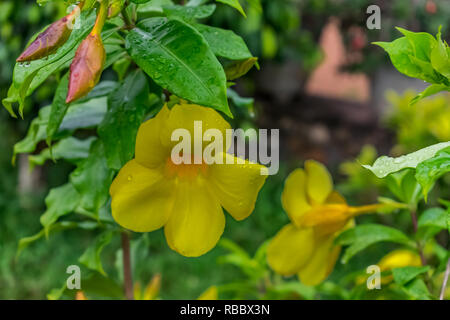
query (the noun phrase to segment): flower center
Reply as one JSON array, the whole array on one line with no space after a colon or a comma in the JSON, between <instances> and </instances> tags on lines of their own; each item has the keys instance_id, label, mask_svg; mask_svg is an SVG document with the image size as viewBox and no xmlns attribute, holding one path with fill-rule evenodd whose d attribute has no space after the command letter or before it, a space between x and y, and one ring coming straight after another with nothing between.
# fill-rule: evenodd
<instances>
[{"instance_id":1,"label":"flower center","mask_svg":"<svg viewBox=\"0 0 450 320\"><path fill-rule=\"evenodd\" d=\"M196 178L200 175L205 175L209 166L200 159L196 161L192 155L190 163L179 163L181 164L174 163L170 157L167 158L165 169L167 174L169 178L177 177L181 179L185 179L192 180ZM194 162L201 162L202 163L196 163Z\"/></svg>"}]
</instances>

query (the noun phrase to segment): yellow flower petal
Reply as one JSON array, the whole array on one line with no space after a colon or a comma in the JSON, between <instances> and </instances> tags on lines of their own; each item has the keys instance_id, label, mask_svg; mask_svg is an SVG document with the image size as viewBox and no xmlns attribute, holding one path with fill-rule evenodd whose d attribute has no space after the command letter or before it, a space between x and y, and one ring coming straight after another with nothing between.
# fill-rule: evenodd
<instances>
[{"instance_id":1,"label":"yellow flower petal","mask_svg":"<svg viewBox=\"0 0 450 320\"><path fill-rule=\"evenodd\" d=\"M164 147L161 141L160 133L165 124L170 112L166 105L164 106L158 114L153 118L143 123L140 127L137 135L135 153L137 162L144 166L151 168L156 168L164 164L170 155L170 148Z\"/></svg>"},{"instance_id":2,"label":"yellow flower petal","mask_svg":"<svg viewBox=\"0 0 450 320\"><path fill-rule=\"evenodd\" d=\"M131 160L123 167L111 185L110 192L112 199L111 207L113 216L116 222L123 227L138 232L149 232L160 228L165 224L169 217L174 202L173 191L173 185L170 180L165 179L160 171L142 166L135 160Z\"/></svg>"},{"instance_id":3,"label":"yellow flower petal","mask_svg":"<svg viewBox=\"0 0 450 320\"><path fill-rule=\"evenodd\" d=\"M300 268L304 266L310 259L314 248L314 234L312 228L297 228L292 224L288 224L282 228L274 238L270 241L267 252L267 260L269 265L276 273L287 276L292 275L298 272Z\"/></svg>"},{"instance_id":4,"label":"yellow flower petal","mask_svg":"<svg viewBox=\"0 0 450 320\"><path fill-rule=\"evenodd\" d=\"M161 133L161 140L164 145L169 146L175 146L179 141L171 141L172 132L177 129L185 129L190 132L192 145L194 145L195 132L195 128L200 128L199 126L195 126L195 121L201 121L201 131L199 131L202 136L198 137L202 142L203 134L209 129L216 129L220 131L224 140L226 136L226 129L231 129L230 125L222 117L218 112L210 108L192 104L181 104L173 106L166 121L165 125ZM208 144L211 142L203 142L203 146ZM227 147L224 142L224 151L226 151Z\"/></svg>"},{"instance_id":5,"label":"yellow flower petal","mask_svg":"<svg viewBox=\"0 0 450 320\"><path fill-rule=\"evenodd\" d=\"M290 219L296 226L300 226L300 220L304 213L312 209L308 202L306 194L306 175L303 169L296 169L290 174L286 180L281 199L282 199L282 204L284 209L287 213Z\"/></svg>"},{"instance_id":6,"label":"yellow flower petal","mask_svg":"<svg viewBox=\"0 0 450 320\"><path fill-rule=\"evenodd\" d=\"M199 296L197 300L218 300L218 290L216 286L211 286L204 292Z\"/></svg>"},{"instance_id":7,"label":"yellow flower petal","mask_svg":"<svg viewBox=\"0 0 450 320\"><path fill-rule=\"evenodd\" d=\"M345 204L327 204L323 205L319 205L314 207L309 211L301 217L301 225L305 227L312 227L321 225L334 224L340 223L345 224L351 216L349 213L349 207Z\"/></svg>"},{"instance_id":8,"label":"yellow flower petal","mask_svg":"<svg viewBox=\"0 0 450 320\"><path fill-rule=\"evenodd\" d=\"M378 264L381 271L392 270L390 269L410 266L421 266L421 260L419 255L409 250L399 249L400 250L395 250L391 252L382 258Z\"/></svg>"},{"instance_id":9,"label":"yellow flower petal","mask_svg":"<svg viewBox=\"0 0 450 320\"><path fill-rule=\"evenodd\" d=\"M185 256L192 257L196 257L204 254L214 248L223 232L225 224L225 218L218 199L211 192L205 183L198 179L195 181L179 181L176 190L176 198L173 211L164 229L166 238L170 248Z\"/></svg>"},{"instance_id":10,"label":"yellow flower petal","mask_svg":"<svg viewBox=\"0 0 450 320\"><path fill-rule=\"evenodd\" d=\"M326 203L329 204L347 204L347 203L345 199L340 193L336 191L332 191L326 200Z\"/></svg>"},{"instance_id":11,"label":"yellow flower petal","mask_svg":"<svg viewBox=\"0 0 450 320\"><path fill-rule=\"evenodd\" d=\"M147 286L144 292L142 300L155 300L158 296L161 286L161 276L160 274L156 274L151 280Z\"/></svg>"},{"instance_id":12,"label":"yellow flower petal","mask_svg":"<svg viewBox=\"0 0 450 320\"><path fill-rule=\"evenodd\" d=\"M298 274L300 280L303 284L311 286L319 284L327 278L332 271L339 256L341 248L340 246L334 246L333 244L334 236L324 237L314 239L316 243L314 250L314 254L308 263L302 268L300 270Z\"/></svg>"},{"instance_id":13,"label":"yellow flower petal","mask_svg":"<svg viewBox=\"0 0 450 320\"><path fill-rule=\"evenodd\" d=\"M333 185L332 178L328 171L324 165L316 161L312 160L307 160L305 163L306 176L307 184L307 193L309 197L314 204L320 204L324 203L332 191Z\"/></svg>"},{"instance_id":14,"label":"yellow flower petal","mask_svg":"<svg viewBox=\"0 0 450 320\"><path fill-rule=\"evenodd\" d=\"M229 154L223 153L223 164L213 164L208 167L208 182L213 192L219 200L222 206L237 220L242 220L248 217L254 209L257 196L268 175L262 175L261 172L268 170L264 166L246 161L245 164L237 164L237 158ZM235 164L226 164L231 162Z\"/></svg>"}]
</instances>

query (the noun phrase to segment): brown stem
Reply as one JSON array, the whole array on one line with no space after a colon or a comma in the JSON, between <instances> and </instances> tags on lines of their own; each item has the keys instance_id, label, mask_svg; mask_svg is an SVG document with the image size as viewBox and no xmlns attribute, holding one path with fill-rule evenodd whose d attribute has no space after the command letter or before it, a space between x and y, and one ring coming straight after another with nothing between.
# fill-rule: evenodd
<instances>
[{"instance_id":1,"label":"brown stem","mask_svg":"<svg viewBox=\"0 0 450 320\"><path fill-rule=\"evenodd\" d=\"M130 243L128 234L125 232L121 232L121 238L123 258L123 270L124 286L125 296L127 300L134 300L133 284L132 277L131 263L130 252Z\"/></svg>"},{"instance_id":2,"label":"brown stem","mask_svg":"<svg viewBox=\"0 0 450 320\"><path fill-rule=\"evenodd\" d=\"M423 248L421 243L418 241L416 241L417 246L419 253L422 265L424 266L427 265L427 262L423 252ZM416 210L411 210L411 217L413 225L414 231L414 233L417 233L418 227L417 217Z\"/></svg>"},{"instance_id":3,"label":"brown stem","mask_svg":"<svg viewBox=\"0 0 450 320\"><path fill-rule=\"evenodd\" d=\"M444 296L447 284L448 279L450 274L450 257L447 262L446 269L444 276L443 282L442 285L439 299L442 300L444 300Z\"/></svg>"},{"instance_id":4,"label":"brown stem","mask_svg":"<svg viewBox=\"0 0 450 320\"><path fill-rule=\"evenodd\" d=\"M128 1L127 1L123 8L121 12L122 13L122 17L125 24L125 29L130 30L134 28L134 23L130 17L126 9L129 3Z\"/></svg>"}]
</instances>

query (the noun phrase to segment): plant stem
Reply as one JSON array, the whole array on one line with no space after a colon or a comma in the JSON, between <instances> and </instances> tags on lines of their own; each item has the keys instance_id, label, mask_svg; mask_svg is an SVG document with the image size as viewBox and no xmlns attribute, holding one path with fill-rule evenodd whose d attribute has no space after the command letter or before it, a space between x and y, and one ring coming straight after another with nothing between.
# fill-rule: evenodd
<instances>
[{"instance_id":1,"label":"plant stem","mask_svg":"<svg viewBox=\"0 0 450 320\"><path fill-rule=\"evenodd\" d=\"M130 250L130 243L128 234L126 232L122 232L121 235L122 250L123 260L123 270L124 286L125 296L127 300L134 300L133 286L132 275L131 265Z\"/></svg>"},{"instance_id":2,"label":"plant stem","mask_svg":"<svg viewBox=\"0 0 450 320\"><path fill-rule=\"evenodd\" d=\"M123 19L125 24L125 28L128 30L130 30L134 28L135 27L133 22L129 15L127 10L126 9L129 3L128 0L121 11Z\"/></svg>"},{"instance_id":3,"label":"plant stem","mask_svg":"<svg viewBox=\"0 0 450 320\"><path fill-rule=\"evenodd\" d=\"M446 269L444 276L443 282L442 285L439 299L442 300L444 300L444 296L447 284L448 279L450 274L450 257L447 262Z\"/></svg>"},{"instance_id":4,"label":"plant stem","mask_svg":"<svg viewBox=\"0 0 450 320\"><path fill-rule=\"evenodd\" d=\"M416 242L420 257L422 265L424 266L427 265L427 262L423 252L422 244L417 240ZM417 217L416 210L411 210L411 217L413 225L414 231L414 233L417 233L418 227Z\"/></svg>"}]
</instances>

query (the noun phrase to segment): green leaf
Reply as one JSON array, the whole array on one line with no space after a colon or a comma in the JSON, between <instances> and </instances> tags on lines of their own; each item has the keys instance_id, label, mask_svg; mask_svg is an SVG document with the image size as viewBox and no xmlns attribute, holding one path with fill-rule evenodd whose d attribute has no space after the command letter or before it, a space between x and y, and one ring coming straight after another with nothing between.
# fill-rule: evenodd
<instances>
[{"instance_id":1,"label":"green leaf","mask_svg":"<svg viewBox=\"0 0 450 320\"><path fill-rule=\"evenodd\" d=\"M69 73L66 73L60 81L56 89L52 104L46 131L47 135L47 145L51 146L50 145L54 135L58 130L61 123L67 111L69 105L65 102L68 90L69 77Z\"/></svg>"},{"instance_id":2,"label":"green leaf","mask_svg":"<svg viewBox=\"0 0 450 320\"><path fill-rule=\"evenodd\" d=\"M60 138L65 137L76 129L89 128L97 125L102 121L107 109L107 99L104 97L90 100L79 104L71 105L59 128L58 134L53 138ZM51 110L51 106L47 106L40 109L39 112L38 117L33 120L27 133L26 137L22 140L15 144L12 162L14 163L17 154L22 153L30 153L34 151L39 142L47 138L47 127Z\"/></svg>"},{"instance_id":3,"label":"green leaf","mask_svg":"<svg viewBox=\"0 0 450 320\"><path fill-rule=\"evenodd\" d=\"M163 12L169 17L177 17L187 21L192 21L196 19L204 19L210 17L214 12L216 8L216 4L210 4L204 5L194 7L192 6L187 6L175 5L163 6Z\"/></svg>"},{"instance_id":4,"label":"green leaf","mask_svg":"<svg viewBox=\"0 0 450 320\"><path fill-rule=\"evenodd\" d=\"M121 86L108 97L108 111L98 129L98 133L104 143L106 157L109 168L116 170L120 170L127 162L133 158L137 132L147 111L149 105L148 100L149 92L149 88L145 74L141 70L137 70L129 75Z\"/></svg>"},{"instance_id":5,"label":"green leaf","mask_svg":"<svg viewBox=\"0 0 450 320\"><path fill-rule=\"evenodd\" d=\"M129 32L126 39L126 47L134 61L159 85L176 95L197 104L214 108L232 117L226 95L226 78L222 67L201 34L192 27L181 21L158 17L147 19L139 23L137 27Z\"/></svg>"},{"instance_id":6,"label":"green leaf","mask_svg":"<svg viewBox=\"0 0 450 320\"><path fill-rule=\"evenodd\" d=\"M424 148L412 153L395 158L390 157L386 156L379 157L372 166L368 165L363 165L363 167L372 171L378 178L383 178L390 174L401 170L407 168L416 168L418 164L435 156L437 152L445 148L450 146L450 141L440 143Z\"/></svg>"},{"instance_id":7,"label":"green leaf","mask_svg":"<svg viewBox=\"0 0 450 320\"><path fill-rule=\"evenodd\" d=\"M419 300L430 300L430 294L426 285L422 279L416 279L411 282L412 283L405 285L404 290L412 297Z\"/></svg>"},{"instance_id":8,"label":"green leaf","mask_svg":"<svg viewBox=\"0 0 450 320\"><path fill-rule=\"evenodd\" d=\"M246 16L246 15L239 1L240 0L216 0L216 1L221 3L226 4L234 8L240 12L245 18Z\"/></svg>"},{"instance_id":9,"label":"green leaf","mask_svg":"<svg viewBox=\"0 0 450 320\"><path fill-rule=\"evenodd\" d=\"M441 38L441 30L438 31L437 38L437 42L433 49L432 49L430 57L433 68L448 79L450 79L450 62L449 49L448 47Z\"/></svg>"},{"instance_id":10,"label":"green leaf","mask_svg":"<svg viewBox=\"0 0 450 320\"><path fill-rule=\"evenodd\" d=\"M80 264L81 263L90 269L97 271L101 274L107 276L103 268L101 260L101 253L104 247L110 243L114 232L109 230L102 233L98 236L93 244L89 246L79 259Z\"/></svg>"},{"instance_id":11,"label":"green leaf","mask_svg":"<svg viewBox=\"0 0 450 320\"><path fill-rule=\"evenodd\" d=\"M375 44L383 48L389 55L392 63L397 70L402 73L410 77L417 78L430 82L433 82L435 79L426 76L422 70L423 66L417 64L417 61L413 61L415 56L414 50L409 41L406 37L402 37L389 43L385 42L375 42Z\"/></svg>"},{"instance_id":12,"label":"green leaf","mask_svg":"<svg viewBox=\"0 0 450 320\"><path fill-rule=\"evenodd\" d=\"M450 172L450 147L440 150L435 156L424 161L418 164L416 170L416 178L422 187L424 195L426 196L436 180L438 179L446 173Z\"/></svg>"},{"instance_id":13,"label":"green leaf","mask_svg":"<svg viewBox=\"0 0 450 320\"><path fill-rule=\"evenodd\" d=\"M225 70L226 76L228 80L233 80L241 77L247 73L253 66L258 64L257 63L258 60L255 56L251 58L245 60L233 61L225 66Z\"/></svg>"},{"instance_id":14,"label":"green leaf","mask_svg":"<svg viewBox=\"0 0 450 320\"><path fill-rule=\"evenodd\" d=\"M63 231L69 229L79 228L87 230L92 230L98 227L98 225L96 222L88 221L81 222L65 221L52 224L47 232L44 228L36 234L32 236L26 237L19 240L18 248L17 253L17 258L20 254L20 253L32 243L40 239L46 235L55 233Z\"/></svg>"},{"instance_id":15,"label":"green leaf","mask_svg":"<svg viewBox=\"0 0 450 320\"><path fill-rule=\"evenodd\" d=\"M418 226L420 230L420 228L433 227L439 229L439 230L448 228L447 227L447 221L448 217L450 214L445 210L441 208L430 208L426 210L420 215L420 216L418 220Z\"/></svg>"},{"instance_id":16,"label":"green leaf","mask_svg":"<svg viewBox=\"0 0 450 320\"><path fill-rule=\"evenodd\" d=\"M40 221L46 232L48 234L50 226L54 224L60 217L68 214L74 211L78 205L80 198L78 193L70 182L64 185L56 188L51 189L45 200L46 205L47 209L44 214L40 216Z\"/></svg>"},{"instance_id":17,"label":"green leaf","mask_svg":"<svg viewBox=\"0 0 450 320\"><path fill-rule=\"evenodd\" d=\"M419 94L412 99L410 103L410 105L413 105L419 101L425 98L438 93L442 91L450 91L450 87L440 84L432 84Z\"/></svg>"},{"instance_id":18,"label":"green leaf","mask_svg":"<svg viewBox=\"0 0 450 320\"><path fill-rule=\"evenodd\" d=\"M408 267L394 268L393 267L392 272L394 280L397 284L402 285L402 286L414 279L421 274L422 274L426 272L431 268L428 266L417 267L415 266L406 266Z\"/></svg>"},{"instance_id":19,"label":"green leaf","mask_svg":"<svg viewBox=\"0 0 450 320\"><path fill-rule=\"evenodd\" d=\"M398 230L390 227L374 224L367 224L363 225L360 225L343 232L335 240L338 245L350 245L346 250L342 258L342 263L346 263L356 254L371 245L380 242L392 242L407 245L411 245L412 243L410 239L405 234Z\"/></svg>"},{"instance_id":20,"label":"green leaf","mask_svg":"<svg viewBox=\"0 0 450 320\"><path fill-rule=\"evenodd\" d=\"M391 174L385 178L386 183L390 191L400 200L405 204L409 204L415 206L419 202L422 197L422 189L415 177L415 173L413 169L407 169Z\"/></svg>"},{"instance_id":21,"label":"green leaf","mask_svg":"<svg viewBox=\"0 0 450 320\"><path fill-rule=\"evenodd\" d=\"M70 180L73 185L80 195L80 204L78 209L86 211L97 215L100 208L106 201L108 198L108 192L110 185L112 182L114 172L108 168L103 145L102 140L97 140L92 144L89 157L82 161L76 169L70 174Z\"/></svg>"},{"instance_id":22,"label":"green leaf","mask_svg":"<svg viewBox=\"0 0 450 320\"><path fill-rule=\"evenodd\" d=\"M30 169L32 169L37 165L43 165L47 160L51 159L56 160L60 159L64 159L72 163L75 163L82 159L87 158L89 154L89 150L92 143L96 138L92 137L82 140L72 137L68 137L57 142L53 147L51 153L49 148L43 150L40 154L34 155L29 155L28 160L30 165Z\"/></svg>"},{"instance_id":23,"label":"green leaf","mask_svg":"<svg viewBox=\"0 0 450 320\"><path fill-rule=\"evenodd\" d=\"M195 24L194 26L203 36L207 41L211 49L217 57L221 57L232 60L244 60L249 59L253 57L246 44L243 39L232 31L200 24Z\"/></svg>"},{"instance_id":24,"label":"green leaf","mask_svg":"<svg viewBox=\"0 0 450 320\"><path fill-rule=\"evenodd\" d=\"M30 95L45 79L67 62L71 60L75 54L78 45L86 36L91 30L95 20L95 13L91 11L83 11L80 16L81 21L79 29L74 29L69 38L55 53L46 58L33 61L28 64L16 63L13 74L13 82L8 92L8 96L2 101L5 108L15 117L15 114L12 108L12 103L19 102L19 112L22 116L26 96ZM36 33L33 38L38 37Z\"/></svg>"},{"instance_id":25,"label":"green leaf","mask_svg":"<svg viewBox=\"0 0 450 320\"><path fill-rule=\"evenodd\" d=\"M428 33L423 32L415 33L399 27L395 28L400 31L406 38L408 40L413 52L413 56L423 61L430 61L430 57L431 55L432 49L436 44L436 40L433 36Z\"/></svg>"}]
</instances>

